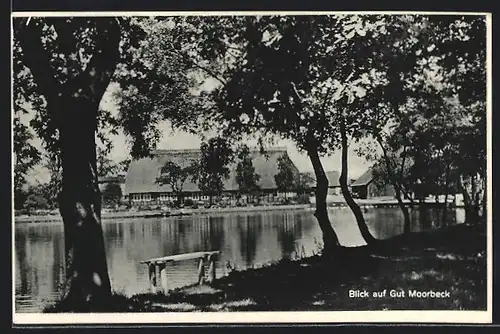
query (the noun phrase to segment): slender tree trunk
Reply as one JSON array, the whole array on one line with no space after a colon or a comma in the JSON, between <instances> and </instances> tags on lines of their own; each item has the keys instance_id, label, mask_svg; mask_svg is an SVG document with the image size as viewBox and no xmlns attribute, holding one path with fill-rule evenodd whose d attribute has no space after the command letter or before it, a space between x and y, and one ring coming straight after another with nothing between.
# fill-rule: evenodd
<instances>
[{"instance_id":1,"label":"slender tree trunk","mask_svg":"<svg viewBox=\"0 0 500 334\"><path fill-rule=\"evenodd\" d=\"M322 231L324 247L323 255L328 257L336 253L336 251L340 245L338 238L332 226L328 216L326 199L328 190L328 181L320 159L317 147L311 144L307 151L313 167L316 177L316 188L315 192L316 204L316 209L314 215L318 221L319 224Z\"/></svg>"},{"instance_id":2,"label":"slender tree trunk","mask_svg":"<svg viewBox=\"0 0 500 334\"><path fill-rule=\"evenodd\" d=\"M470 199L467 191L461 180L459 185L463 198L464 207L465 213L465 218L466 222L471 223L471 216L470 203Z\"/></svg>"},{"instance_id":3,"label":"slender tree trunk","mask_svg":"<svg viewBox=\"0 0 500 334\"><path fill-rule=\"evenodd\" d=\"M403 213L404 219L403 234L407 234L411 232L411 219L409 211L402 199L401 196L401 191L399 186L396 182L395 184L393 184L395 190L396 200L397 198L398 205Z\"/></svg>"},{"instance_id":4,"label":"slender tree trunk","mask_svg":"<svg viewBox=\"0 0 500 334\"><path fill-rule=\"evenodd\" d=\"M449 192L448 188L449 184L449 171L450 167L451 166L447 165L445 175L445 193L443 209L442 221L443 225L446 225L447 216L448 206L448 198Z\"/></svg>"},{"instance_id":5,"label":"slender tree trunk","mask_svg":"<svg viewBox=\"0 0 500 334\"><path fill-rule=\"evenodd\" d=\"M460 187L463 197L465 213L465 221L470 224L477 222L477 218L474 213L473 205L471 202L471 198L469 194L469 193L461 180L460 181Z\"/></svg>"},{"instance_id":6,"label":"slender tree trunk","mask_svg":"<svg viewBox=\"0 0 500 334\"><path fill-rule=\"evenodd\" d=\"M95 137L97 105L82 99L72 98L63 104L66 114L59 127L62 162L62 189L59 199L59 207L64 223L66 266L66 289L63 301L63 308L75 311L91 311L102 305L107 297L111 295L111 288L107 265L103 234L101 223L101 197L97 177Z\"/></svg>"},{"instance_id":7,"label":"slender tree trunk","mask_svg":"<svg viewBox=\"0 0 500 334\"><path fill-rule=\"evenodd\" d=\"M362 236L368 245L372 245L376 243L377 239L375 239L369 230L367 226L362 212L358 204L354 200L349 190L347 181L348 177L348 148L347 135L343 119L340 125L341 139L341 173L339 179L341 190L345 200L355 217L357 224Z\"/></svg>"},{"instance_id":8,"label":"slender tree trunk","mask_svg":"<svg viewBox=\"0 0 500 334\"><path fill-rule=\"evenodd\" d=\"M487 215L487 185L485 181L484 183L485 186L484 186L482 202L482 218L486 219Z\"/></svg>"},{"instance_id":9,"label":"slender tree trunk","mask_svg":"<svg viewBox=\"0 0 500 334\"><path fill-rule=\"evenodd\" d=\"M473 216L476 220L479 216L479 212L478 194L476 180L476 175L474 175L471 180L472 187L472 191L471 202L473 212Z\"/></svg>"},{"instance_id":10,"label":"slender tree trunk","mask_svg":"<svg viewBox=\"0 0 500 334\"><path fill-rule=\"evenodd\" d=\"M385 148L382 142L381 138L377 138L378 143L382 150L385 164L388 176L391 183L394 189L395 193L395 197L402 212L404 217L403 234L407 235L407 234L411 232L411 219L409 211L402 199L402 193L401 188L395 176L392 168L390 162L389 157Z\"/></svg>"}]
</instances>

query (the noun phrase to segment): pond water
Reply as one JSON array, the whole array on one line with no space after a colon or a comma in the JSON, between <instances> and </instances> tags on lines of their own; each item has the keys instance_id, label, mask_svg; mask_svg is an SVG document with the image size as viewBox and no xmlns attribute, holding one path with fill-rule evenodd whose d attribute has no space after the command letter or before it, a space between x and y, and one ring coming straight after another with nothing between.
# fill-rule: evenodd
<instances>
[{"instance_id":1,"label":"pond water","mask_svg":"<svg viewBox=\"0 0 500 334\"><path fill-rule=\"evenodd\" d=\"M283 210L261 213L233 213L203 216L115 220L104 221L103 226L109 271L114 291L130 295L148 291L149 287L147 265L140 264L140 260L181 253L211 250L222 250L217 266L217 278L227 274L230 270L261 266L281 259L317 253L322 239L320 229L311 210L287 211ZM61 284L64 278L64 236L62 223L46 223L30 224L18 223L15 227L15 312L41 312L45 305L59 299ZM365 218L374 237L382 239L403 233L402 212L396 208L374 208L365 211ZM364 244L353 215L348 208L329 210L330 218L343 246L355 246ZM174 264L168 271L169 286L173 288L196 283L197 262L193 260ZM443 227L438 213L432 209L412 212L412 230L417 231ZM464 212L459 208L448 214L446 225L464 222Z\"/></svg>"}]
</instances>

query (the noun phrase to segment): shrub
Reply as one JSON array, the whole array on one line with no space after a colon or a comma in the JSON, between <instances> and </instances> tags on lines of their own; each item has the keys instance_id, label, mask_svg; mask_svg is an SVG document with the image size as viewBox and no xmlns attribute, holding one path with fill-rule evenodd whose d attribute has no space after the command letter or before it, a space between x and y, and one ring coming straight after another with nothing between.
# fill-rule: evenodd
<instances>
[{"instance_id":1,"label":"shrub","mask_svg":"<svg viewBox=\"0 0 500 334\"><path fill-rule=\"evenodd\" d=\"M297 198L297 203L300 204L310 204L310 196L307 194L300 194Z\"/></svg>"},{"instance_id":2,"label":"shrub","mask_svg":"<svg viewBox=\"0 0 500 334\"><path fill-rule=\"evenodd\" d=\"M24 209L28 211L35 210L47 209L48 207L48 202L46 198L40 195L36 194L30 194L24 203Z\"/></svg>"},{"instance_id":3,"label":"shrub","mask_svg":"<svg viewBox=\"0 0 500 334\"><path fill-rule=\"evenodd\" d=\"M190 198L186 198L188 199L185 199L184 204L186 206L192 206L194 205L194 201Z\"/></svg>"}]
</instances>

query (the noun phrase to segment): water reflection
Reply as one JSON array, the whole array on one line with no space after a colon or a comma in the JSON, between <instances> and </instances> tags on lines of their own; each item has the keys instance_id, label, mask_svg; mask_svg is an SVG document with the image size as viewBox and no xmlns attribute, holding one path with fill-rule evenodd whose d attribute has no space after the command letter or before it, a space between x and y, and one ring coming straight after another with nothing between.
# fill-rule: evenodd
<instances>
[{"instance_id":1,"label":"water reflection","mask_svg":"<svg viewBox=\"0 0 500 334\"><path fill-rule=\"evenodd\" d=\"M291 258L296 251L309 256L318 250L317 242L321 240L321 231L311 211L277 211L265 213L225 214L205 216L152 219L134 219L104 222L103 228L110 275L114 290L128 295L148 291L148 268L139 262L145 259L180 253L208 250L221 250L217 276L228 274L228 267L240 269L261 265L284 258ZM39 312L45 303L58 299L64 279L64 235L62 224L17 224L15 228L15 291L17 312ZM377 238L386 238L403 232L403 215L397 208L389 209L368 209L364 214L370 230ZM365 244L349 209L334 209L329 212L331 221L341 243L347 247ZM173 288L196 282L197 263L193 260L174 264L168 272L169 285ZM412 230L416 231L441 227L442 213L431 210L414 210L412 214ZM447 225L464 221L463 209L449 212Z\"/></svg>"}]
</instances>

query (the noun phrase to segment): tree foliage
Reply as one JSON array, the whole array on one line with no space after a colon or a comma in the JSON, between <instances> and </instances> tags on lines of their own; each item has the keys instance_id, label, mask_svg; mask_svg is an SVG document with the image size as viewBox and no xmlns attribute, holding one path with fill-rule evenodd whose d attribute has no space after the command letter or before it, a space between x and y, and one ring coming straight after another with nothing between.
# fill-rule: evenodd
<instances>
[{"instance_id":1,"label":"tree foliage","mask_svg":"<svg viewBox=\"0 0 500 334\"><path fill-rule=\"evenodd\" d=\"M212 197L221 195L224 189L224 181L228 179L230 174L229 164L233 161L234 153L231 147L225 139L219 137L215 137L208 140L208 142L203 142L200 147L201 154L199 160L193 163L194 173L193 172L195 183L196 181L201 192L210 196L210 201L212 201Z\"/></svg>"},{"instance_id":2,"label":"tree foliage","mask_svg":"<svg viewBox=\"0 0 500 334\"><path fill-rule=\"evenodd\" d=\"M279 156L277 160L277 165L278 173L274 177L277 189L282 192L286 193L294 190L296 184L297 174L296 168L291 160L286 154Z\"/></svg>"},{"instance_id":3,"label":"tree foliage","mask_svg":"<svg viewBox=\"0 0 500 334\"><path fill-rule=\"evenodd\" d=\"M26 200L24 203L23 208L29 211L36 210L47 209L49 208L47 199L42 195L40 194L33 193L28 195Z\"/></svg>"},{"instance_id":4,"label":"tree foliage","mask_svg":"<svg viewBox=\"0 0 500 334\"><path fill-rule=\"evenodd\" d=\"M131 162L132 160L129 158L128 158L121 160L118 164L118 168L119 172L123 173L127 173Z\"/></svg>"},{"instance_id":5,"label":"tree foliage","mask_svg":"<svg viewBox=\"0 0 500 334\"><path fill-rule=\"evenodd\" d=\"M238 162L236 166L236 181L238 185L239 191L244 194L249 194L257 191L261 188L258 184L260 179L260 175L255 172L255 168L253 165L251 154L249 148L245 145L241 145L237 151Z\"/></svg>"},{"instance_id":6,"label":"tree foliage","mask_svg":"<svg viewBox=\"0 0 500 334\"><path fill-rule=\"evenodd\" d=\"M26 183L26 176L30 169L39 163L41 159L40 152L29 142L34 138L28 127L21 122L19 117L15 116L13 120L13 134L14 164L14 190L18 192L21 190Z\"/></svg>"},{"instance_id":7,"label":"tree foliage","mask_svg":"<svg viewBox=\"0 0 500 334\"><path fill-rule=\"evenodd\" d=\"M107 61L123 64L130 63L132 52L144 35L143 31L129 18L57 17L32 17L28 19L14 18L14 85L16 92L14 99L15 104L24 112L34 111L35 115L30 125L44 142L48 152L57 153L59 149L58 117L51 115L47 108L49 101L57 99L59 91L88 96L94 95L91 89L98 88L104 93L108 86L91 86L83 88L78 92L72 92L73 87L78 87L80 82L88 75L94 76L96 81L104 75L110 75L105 67L111 65L104 62L100 64L101 68L94 67L101 59L95 54L104 54L115 46L114 41L118 41L119 45L114 51L118 58L111 58ZM109 111L101 110L96 115L98 122L98 129L108 128L118 124ZM24 56L32 53L37 55L37 58ZM98 105L102 95L94 103Z\"/></svg>"},{"instance_id":8,"label":"tree foliage","mask_svg":"<svg viewBox=\"0 0 500 334\"><path fill-rule=\"evenodd\" d=\"M190 165L182 167L171 161L167 161L160 171L160 176L155 181L160 185L168 184L177 197L180 202L180 200L184 184L188 177L193 177L194 167Z\"/></svg>"},{"instance_id":9,"label":"tree foliage","mask_svg":"<svg viewBox=\"0 0 500 334\"><path fill-rule=\"evenodd\" d=\"M105 205L110 206L114 206L119 204L122 197L122 192L121 188L119 184L115 182L111 182L106 184L102 192L102 198Z\"/></svg>"},{"instance_id":10,"label":"tree foliage","mask_svg":"<svg viewBox=\"0 0 500 334\"><path fill-rule=\"evenodd\" d=\"M486 29L484 17L478 16L431 16L429 17L418 17L413 21L420 28L412 30L412 38L404 40L404 44L399 53L406 62L397 61L385 64L390 87L394 87L397 98L386 97L378 101L377 112L365 135L373 137L379 145L381 154L374 154L373 149L365 148L365 155L373 161L377 161L384 178L406 197L411 197L412 188L418 183L418 191L425 195L450 194L459 191L462 179L485 178L486 146ZM400 63L406 64L403 72ZM473 48L476 52L470 52ZM473 197L472 193L467 197Z\"/></svg>"},{"instance_id":11,"label":"tree foliage","mask_svg":"<svg viewBox=\"0 0 500 334\"><path fill-rule=\"evenodd\" d=\"M105 149L99 149L98 147L97 152L97 173L98 177L102 177L113 176L117 174L120 169L120 167L115 161L110 158L109 158L108 154Z\"/></svg>"},{"instance_id":12,"label":"tree foliage","mask_svg":"<svg viewBox=\"0 0 500 334\"><path fill-rule=\"evenodd\" d=\"M307 173L301 173L303 172L296 174L296 176L294 182L294 187L296 191L299 195L302 194L307 193L314 185L314 178L310 175Z\"/></svg>"}]
</instances>

